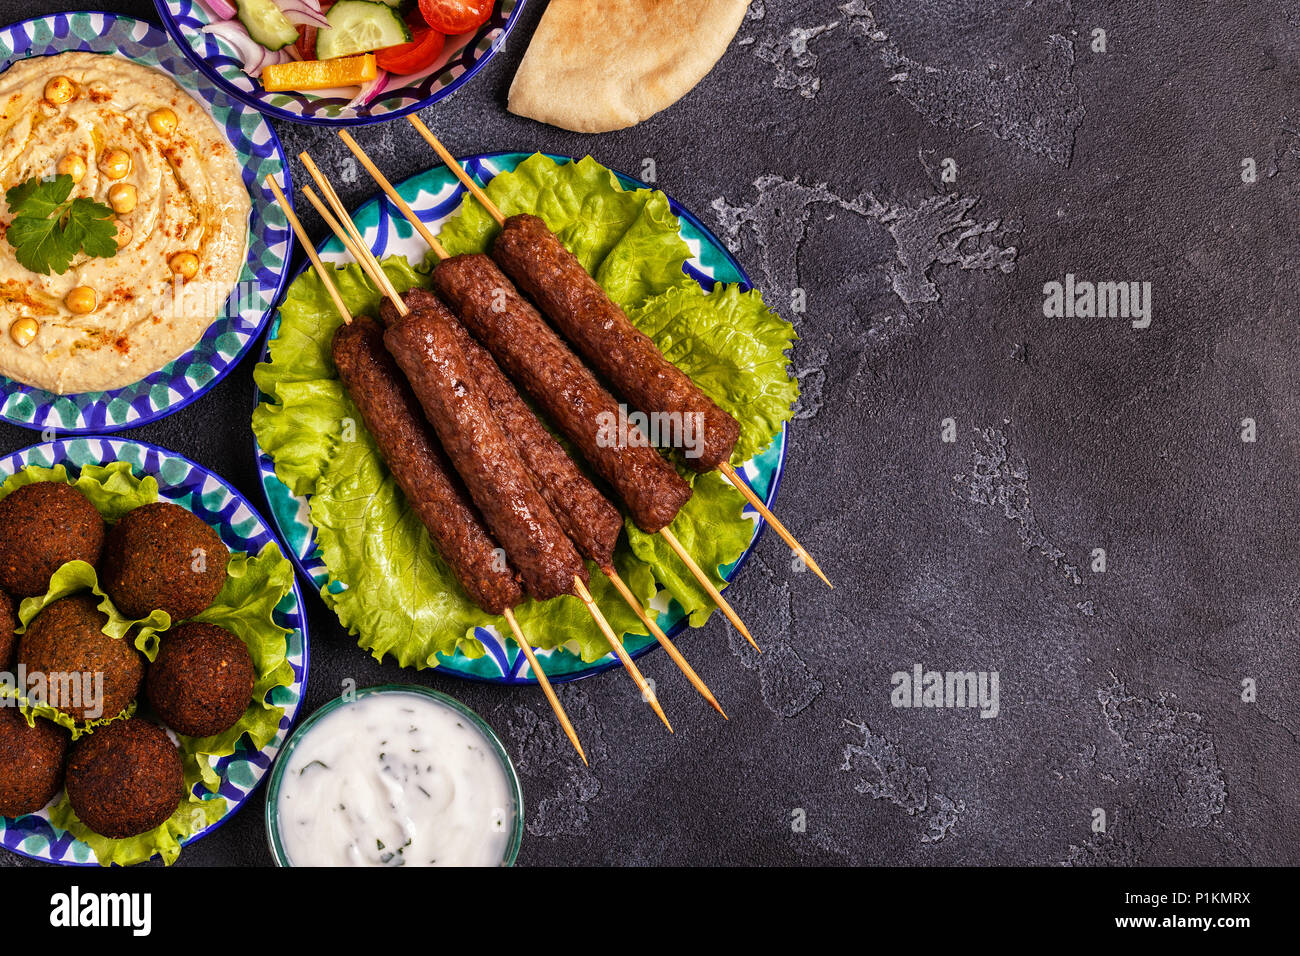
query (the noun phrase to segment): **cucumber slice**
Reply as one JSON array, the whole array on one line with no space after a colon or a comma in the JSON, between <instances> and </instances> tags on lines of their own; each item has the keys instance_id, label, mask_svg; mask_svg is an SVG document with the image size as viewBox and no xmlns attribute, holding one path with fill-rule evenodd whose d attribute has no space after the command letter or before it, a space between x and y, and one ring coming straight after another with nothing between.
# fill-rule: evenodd
<instances>
[{"instance_id":1,"label":"cucumber slice","mask_svg":"<svg viewBox=\"0 0 1300 956\"><path fill-rule=\"evenodd\" d=\"M252 39L269 50L278 50L298 40L298 31L288 20L273 0L237 0L237 8L238 18Z\"/></svg>"},{"instance_id":2,"label":"cucumber slice","mask_svg":"<svg viewBox=\"0 0 1300 956\"><path fill-rule=\"evenodd\" d=\"M319 59L330 59L372 51L408 42L412 39L412 35L398 13L384 3L370 0L338 0L326 14L330 28L322 28L317 35L316 54Z\"/></svg>"}]
</instances>

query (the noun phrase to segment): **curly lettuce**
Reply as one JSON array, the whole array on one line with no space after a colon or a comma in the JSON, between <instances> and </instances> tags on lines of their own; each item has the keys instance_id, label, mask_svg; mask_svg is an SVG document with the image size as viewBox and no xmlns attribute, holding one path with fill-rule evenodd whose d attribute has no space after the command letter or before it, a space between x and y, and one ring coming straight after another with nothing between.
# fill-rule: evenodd
<instances>
[{"instance_id":1,"label":"curly lettuce","mask_svg":"<svg viewBox=\"0 0 1300 956\"><path fill-rule=\"evenodd\" d=\"M768 310L757 291L743 291L736 285L720 285L708 294L694 282L672 288L628 311L630 321L655 341L667 358L689 375L702 391L737 418L742 430L731 460L740 464L765 450L787 420L799 395L798 383L788 375L786 351L794 345L794 328Z\"/></svg>"}]
</instances>

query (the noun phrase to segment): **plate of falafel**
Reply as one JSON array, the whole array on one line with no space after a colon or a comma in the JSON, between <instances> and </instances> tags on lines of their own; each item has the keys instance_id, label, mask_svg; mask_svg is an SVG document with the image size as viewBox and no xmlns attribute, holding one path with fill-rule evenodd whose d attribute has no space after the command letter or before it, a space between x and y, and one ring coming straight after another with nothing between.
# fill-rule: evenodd
<instances>
[{"instance_id":1,"label":"plate of falafel","mask_svg":"<svg viewBox=\"0 0 1300 956\"><path fill-rule=\"evenodd\" d=\"M129 865L156 858L170 865L185 845L217 828L259 785L285 740L303 696L309 658L305 617L293 567L269 526L245 498L219 477L183 457L144 442L85 436L36 445L0 460L0 846L33 858L72 865Z\"/></svg>"}]
</instances>

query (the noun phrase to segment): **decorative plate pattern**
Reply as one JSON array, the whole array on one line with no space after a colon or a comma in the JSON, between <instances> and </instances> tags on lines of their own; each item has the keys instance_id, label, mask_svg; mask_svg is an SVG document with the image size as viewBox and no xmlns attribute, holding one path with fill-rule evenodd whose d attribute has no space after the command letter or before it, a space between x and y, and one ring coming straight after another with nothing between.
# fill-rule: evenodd
<instances>
[{"instance_id":1,"label":"decorative plate pattern","mask_svg":"<svg viewBox=\"0 0 1300 956\"><path fill-rule=\"evenodd\" d=\"M430 106L451 94L483 67L504 43L527 0L498 0L488 21L473 33L448 38L442 57L426 71L399 78L369 105L348 105L356 90L305 92L266 92L259 80L246 73L241 62L213 36L202 29L217 19L200 0L154 0L163 25L199 70L229 94L271 117L315 125L362 125L399 117Z\"/></svg>"},{"instance_id":2,"label":"decorative plate pattern","mask_svg":"<svg viewBox=\"0 0 1300 956\"><path fill-rule=\"evenodd\" d=\"M299 569L319 591L329 579L316 544L307 497L294 495L275 475L274 462L253 440L259 473L272 516ZM716 283L741 283L746 290L753 284L728 250L699 220L669 196L670 207L681 223L681 233L693 253L684 270L707 291ZM479 628L476 634L488 652L475 660L458 651L453 655L439 655L439 672L476 680L510 684L535 684L525 656L492 629ZM354 220L378 257L404 253L412 263L422 261L428 250L423 241L390 200L381 194L353 211ZM457 210L466 192L450 171L442 165L396 184L399 193L433 233ZM787 433L784 427L767 450L737 469L769 506L775 498L784 463ZM551 681L568 681L590 676L619 665L612 653L590 664L568 650L537 650L537 655ZM480 183L485 184L499 173L512 170L531 153L497 152L472 156L460 161ZM671 639L687 627L682 608L662 590L651 606L659 612L658 623ZM756 525L748 549L723 574L729 581L745 562L766 523L748 504L744 511ZM625 647L636 658L658 645L649 635L625 635ZM351 261L333 236L318 247L323 259L339 262ZM626 188L649 188L643 182L615 172ZM277 336L279 316L272 323L267 342ZM258 390L254 404L267 400ZM266 345L260 361L268 361ZM559 161L571 161L568 157L551 156Z\"/></svg>"},{"instance_id":3,"label":"decorative plate pattern","mask_svg":"<svg viewBox=\"0 0 1300 956\"><path fill-rule=\"evenodd\" d=\"M0 482L28 465L51 467L62 462L73 472L85 465L127 460L137 475L152 475L158 481L160 498L186 507L213 526L230 549L256 554L268 543L275 543L285 550L263 518L242 494L210 471L184 457L151 444L114 438L87 437L58 440L30 447L0 459ZM217 794L228 801L225 815L184 842L188 844L214 831L235 813L259 785L286 740L304 695L308 670L309 650L306 619L297 580L275 611L276 622L289 630L287 652L294 675L293 684L273 690L271 702L286 709L275 737L262 751L251 750L248 738L244 736L234 754L215 761L214 768L222 780ZM70 865L98 865L91 848L50 823L47 810L14 819L0 817L0 846L34 859ZM193 792L206 798L208 791L199 783Z\"/></svg>"},{"instance_id":4,"label":"decorative plate pattern","mask_svg":"<svg viewBox=\"0 0 1300 956\"><path fill-rule=\"evenodd\" d=\"M291 233L283 213L263 180L272 173L287 195L293 195L287 165L279 140L268 122L198 75L163 31L138 19L105 13L77 12L40 17L0 28L0 71L19 59L75 51L114 54L165 73L204 106L235 149L252 202L248 250L243 271L223 310L192 350L132 386L105 392L91 392L61 396L0 376L0 418L52 435L98 433L142 425L182 409L222 379L257 340L283 288L291 252Z\"/></svg>"}]
</instances>

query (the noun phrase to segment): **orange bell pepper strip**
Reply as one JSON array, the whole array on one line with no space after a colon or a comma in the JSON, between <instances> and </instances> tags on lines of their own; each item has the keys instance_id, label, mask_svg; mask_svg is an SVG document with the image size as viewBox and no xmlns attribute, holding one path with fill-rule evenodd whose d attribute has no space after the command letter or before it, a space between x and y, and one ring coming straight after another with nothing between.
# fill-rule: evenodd
<instances>
[{"instance_id":1,"label":"orange bell pepper strip","mask_svg":"<svg viewBox=\"0 0 1300 956\"><path fill-rule=\"evenodd\" d=\"M367 53L359 55L325 60L305 60L266 65L262 73L262 83L267 92L294 91L303 91L360 85L375 79L377 75L377 66L374 54Z\"/></svg>"}]
</instances>

